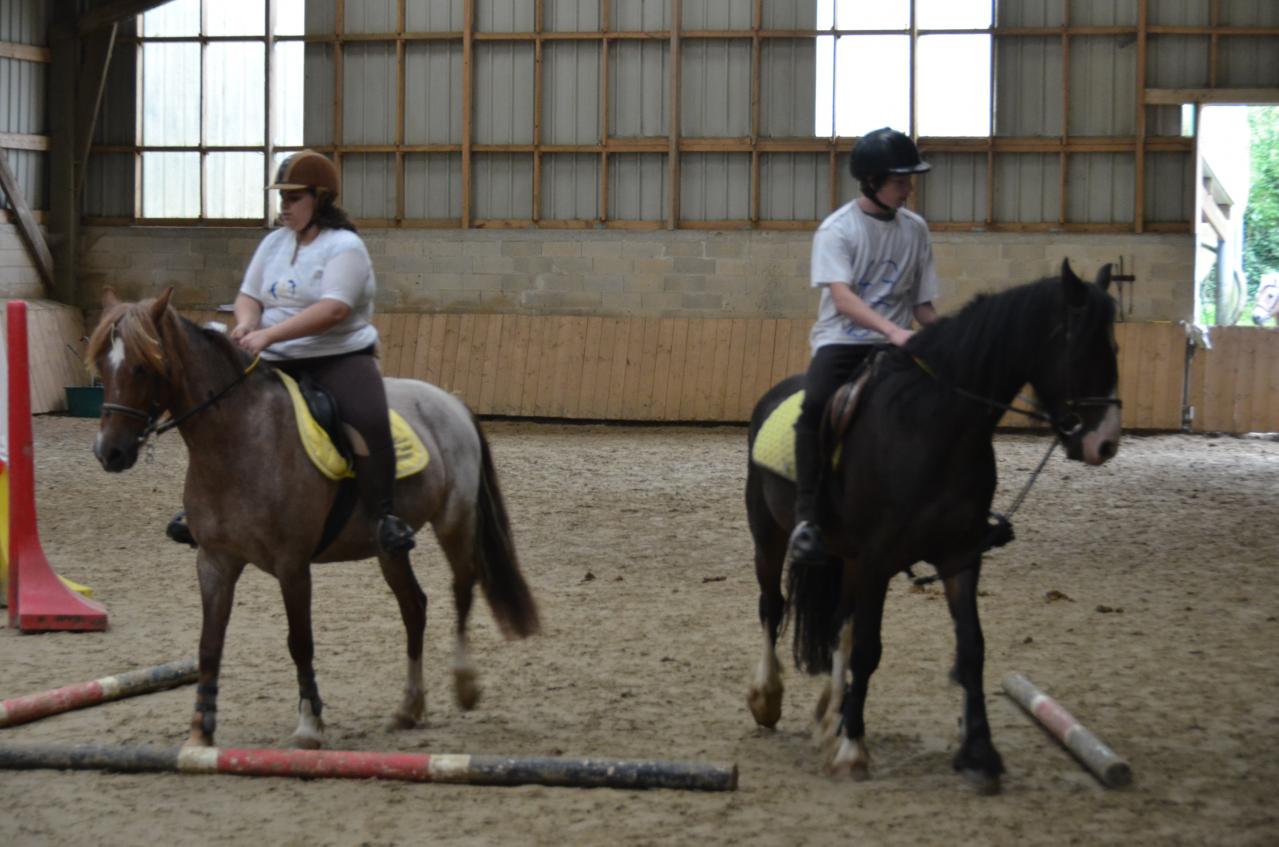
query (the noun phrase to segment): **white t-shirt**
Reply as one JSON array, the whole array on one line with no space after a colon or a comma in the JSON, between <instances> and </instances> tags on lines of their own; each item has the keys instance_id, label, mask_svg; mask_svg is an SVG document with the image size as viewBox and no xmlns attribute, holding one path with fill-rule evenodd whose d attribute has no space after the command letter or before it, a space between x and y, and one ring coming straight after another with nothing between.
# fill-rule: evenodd
<instances>
[{"instance_id":1,"label":"white t-shirt","mask_svg":"<svg viewBox=\"0 0 1279 847\"><path fill-rule=\"evenodd\" d=\"M900 208L892 219L884 220L865 213L854 200L835 211L822 222L814 237L811 262L811 284L822 289L817 321L809 334L813 352L828 344L878 344L888 342L882 334L854 323L838 311L829 290L829 283L844 282L879 315L904 328L911 327L914 306L936 300L939 288L927 225L921 216L905 208Z\"/></svg>"},{"instance_id":2,"label":"white t-shirt","mask_svg":"<svg viewBox=\"0 0 1279 847\"><path fill-rule=\"evenodd\" d=\"M341 229L325 229L309 244L298 248L294 259L296 236L292 230L282 227L268 234L258 247L247 269L240 291L263 305L260 328L267 328L281 323L322 299L333 299L345 304L353 310L345 320L321 334L277 342L263 351L262 356L269 360L299 359L333 355L361 350L377 342L379 333L371 323L375 290L375 278L366 246L356 233Z\"/></svg>"}]
</instances>

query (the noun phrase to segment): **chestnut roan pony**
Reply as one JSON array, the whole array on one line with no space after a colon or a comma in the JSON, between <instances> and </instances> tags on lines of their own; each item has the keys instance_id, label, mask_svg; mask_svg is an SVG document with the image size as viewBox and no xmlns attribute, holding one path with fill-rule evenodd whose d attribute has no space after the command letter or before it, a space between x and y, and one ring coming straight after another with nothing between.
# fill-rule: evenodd
<instances>
[{"instance_id":1,"label":"chestnut roan pony","mask_svg":"<svg viewBox=\"0 0 1279 847\"><path fill-rule=\"evenodd\" d=\"M869 681L881 658L881 623L888 583L893 576L920 561L932 564L943 581L958 647L951 675L964 689L963 738L953 764L984 792L997 791L1004 767L991 739L983 692L984 644L976 600L983 553L991 544L990 508L997 481L992 439L995 427L1024 384L1030 383L1041 407L1033 413L1052 424L1071 458L1097 466L1115 454L1120 432L1113 302L1107 294L1108 266L1094 284L1084 283L1063 263L1060 275L976 299L958 313L920 331L901 349L889 349L874 366L851 421L839 441L838 468L825 472L823 528L832 557L826 567L792 566L784 599L780 586L792 517L794 486L780 475L750 464L745 499L754 545L765 650L747 701L758 724L772 727L780 717L783 694L775 643L785 615L793 616L795 664L811 674L830 674L817 714L831 772L864 779L869 767L863 714ZM755 408L750 427L751 444L769 412L804 383L797 375L770 389Z\"/></svg>"},{"instance_id":2,"label":"chestnut roan pony","mask_svg":"<svg viewBox=\"0 0 1279 847\"><path fill-rule=\"evenodd\" d=\"M383 576L397 599L407 638L407 684L389 726L408 729L424 718L422 654L428 600L412 570L407 553L377 555L372 522L357 508L335 539L316 556L325 521L339 488L312 464L302 446L289 394L269 367L254 364L224 333L185 321L169 304L171 289L156 299L125 305L108 293L101 320L90 341L87 358L104 383L104 405L94 452L104 469L117 473L132 467L147 438L175 423L190 453L183 500L192 534L198 542L197 571L202 601L198 688L187 746L213 746L219 669L236 582L249 562L278 579L287 616L289 649L296 666L300 693L299 722L291 740L296 747L323 746L322 705L314 675L311 615L311 564L378 557ZM431 454L426 469L396 482L395 512L417 529L429 521L452 569L457 620L452 668L458 704L471 709L479 695L474 672L466 653L466 626L476 580L480 583L500 627L507 636L526 636L538 630L538 613L519 569L504 505L486 440L468 409L450 394L419 380L386 379L388 402L411 426Z\"/></svg>"}]
</instances>

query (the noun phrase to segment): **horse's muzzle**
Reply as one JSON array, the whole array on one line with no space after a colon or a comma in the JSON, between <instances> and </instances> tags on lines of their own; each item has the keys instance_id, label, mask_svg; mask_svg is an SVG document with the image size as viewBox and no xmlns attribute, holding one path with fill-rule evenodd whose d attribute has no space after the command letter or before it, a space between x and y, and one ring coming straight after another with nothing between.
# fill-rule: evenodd
<instances>
[{"instance_id":1,"label":"horse's muzzle","mask_svg":"<svg viewBox=\"0 0 1279 847\"><path fill-rule=\"evenodd\" d=\"M115 473L130 469L136 463L138 456L138 445L133 439L122 444L112 444L99 432L93 448L93 453L105 471Z\"/></svg>"}]
</instances>

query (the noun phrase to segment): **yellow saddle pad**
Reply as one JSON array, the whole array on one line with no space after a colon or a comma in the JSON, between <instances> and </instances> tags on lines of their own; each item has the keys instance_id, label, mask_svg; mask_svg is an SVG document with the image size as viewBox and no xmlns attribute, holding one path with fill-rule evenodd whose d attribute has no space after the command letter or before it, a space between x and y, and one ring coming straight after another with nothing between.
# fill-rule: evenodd
<instances>
[{"instance_id":1,"label":"yellow saddle pad","mask_svg":"<svg viewBox=\"0 0 1279 847\"><path fill-rule=\"evenodd\" d=\"M778 474L791 481L795 481L796 475L794 444L794 425L799 416L805 392L801 390L788 397L771 412L760 429L752 446L751 459L754 463Z\"/></svg>"},{"instance_id":2,"label":"yellow saddle pad","mask_svg":"<svg viewBox=\"0 0 1279 847\"><path fill-rule=\"evenodd\" d=\"M328 435L311 414L295 380L282 371L276 370L277 374L288 390L292 401L300 439L313 463L328 479L335 480L355 476L351 466L336 449ZM429 453L414 431L396 411L391 410L389 416L396 455L396 479L403 478L419 472L425 468L429 461Z\"/></svg>"}]
</instances>

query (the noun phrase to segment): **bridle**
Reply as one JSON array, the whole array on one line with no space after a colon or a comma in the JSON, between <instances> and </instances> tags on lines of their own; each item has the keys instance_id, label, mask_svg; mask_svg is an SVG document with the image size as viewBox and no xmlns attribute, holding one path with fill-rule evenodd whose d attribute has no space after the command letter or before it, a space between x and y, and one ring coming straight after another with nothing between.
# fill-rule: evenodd
<instances>
[{"instance_id":1,"label":"bridle","mask_svg":"<svg viewBox=\"0 0 1279 847\"><path fill-rule=\"evenodd\" d=\"M138 447L142 447L153 434L158 437L215 404L248 378L260 362L260 356L256 356L250 364L230 383L215 393L211 393L208 397L182 414L160 423L159 416L164 410L158 403L152 402L147 411L121 404L104 402L101 407L104 413L109 414L115 413L131 419L143 421L145 425L136 438ZM118 339L114 325L110 333L113 341Z\"/></svg>"}]
</instances>

